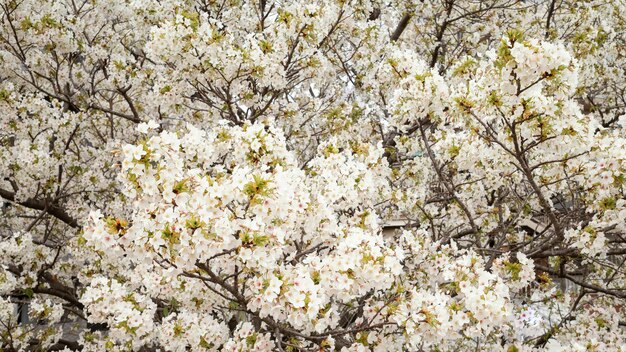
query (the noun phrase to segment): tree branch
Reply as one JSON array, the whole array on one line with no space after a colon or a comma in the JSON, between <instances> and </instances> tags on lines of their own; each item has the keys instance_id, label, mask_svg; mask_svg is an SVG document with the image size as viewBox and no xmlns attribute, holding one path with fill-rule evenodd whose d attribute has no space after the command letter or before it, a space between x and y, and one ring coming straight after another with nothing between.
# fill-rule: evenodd
<instances>
[{"instance_id":1,"label":"tree branch","mask_svg":"<svg viewBox=\"0 0 626 352\"><path fill-rule=\"evenodd\" d=\"M405 14L398 24L391 36L391 41L397 41L403 32L406 28L411 17L409 14Z\"/></svg>"},{"instance_id":2,"label":"tree branch","mask_svg":"<svg viewBox=\"0 0 626 352\"><path fill-rule=\"evenodd\" d=\"M78 228L80 227L77 220L72 217L62 208L55 204L51 204L46 201L42 200L34 199L30 198L24 201L20 202L15 202L15 193L0 188L0 197L23 206L31 209L40 210L44 211L68 225L73 228Z\"/></svg>"}]
</instances>

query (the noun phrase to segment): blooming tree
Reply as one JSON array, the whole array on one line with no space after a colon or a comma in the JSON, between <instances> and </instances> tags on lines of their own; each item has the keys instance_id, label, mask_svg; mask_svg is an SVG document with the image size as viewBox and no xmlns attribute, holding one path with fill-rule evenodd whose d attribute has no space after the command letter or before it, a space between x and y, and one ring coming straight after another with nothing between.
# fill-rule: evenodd
<instances>
[{"instance_id":1,"label":"blooming tree","mask_svg":"<svg viewBox=\"0 0 626 352\"><path fill-rule=\"evenodd\" d=\"M626 4L622 1L433 0L429 1L308 0L304 1L178 0L147 1L61 0L0 0L2 19L0 23L0 198L0 349L4 351L58 350L73 351L370 351L624 351L626 344L626 69Z\"/></svg>"}]
</instances>

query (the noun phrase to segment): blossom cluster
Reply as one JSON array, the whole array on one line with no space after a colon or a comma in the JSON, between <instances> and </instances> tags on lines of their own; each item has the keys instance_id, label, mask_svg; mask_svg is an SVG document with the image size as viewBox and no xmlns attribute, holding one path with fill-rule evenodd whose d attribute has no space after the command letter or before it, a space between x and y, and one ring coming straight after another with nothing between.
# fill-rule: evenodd
<instances>
[{"instance_id":1,"label":"blossom cluster","mask_svg":"<svg viewBox=\"0 0 626 352\"><path fill-rule=\"evenodd\" d=\"M0 6L0 350L133 351L155 350L300 351L571 351L624 351L626 228L626 60L624 2L596 0L530 1L492 0L407 1L403 0L208 1L200 0L124 1L6 0Z\"/></svg>"}]
</instances>

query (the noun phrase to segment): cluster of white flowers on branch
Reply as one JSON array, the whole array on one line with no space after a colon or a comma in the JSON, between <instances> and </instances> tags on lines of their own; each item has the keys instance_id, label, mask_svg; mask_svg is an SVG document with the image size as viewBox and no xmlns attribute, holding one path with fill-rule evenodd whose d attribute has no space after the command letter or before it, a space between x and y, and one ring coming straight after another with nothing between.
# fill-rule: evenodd
<instances>
[{"instance_id":1,"label":"cluster of white flowers on branch","mask_svg":"<svg viewBox=\"0 0 626 352\"><path fill-rule=\"evenodd\" d=\"M303 1L237 0L104 1L100 0L0 0L0 347L1 351L335 351L625 351L626 339L626 59L624 3L595 0L533 1L503 0L307 0Z\"/></svg>"}]
</instances>

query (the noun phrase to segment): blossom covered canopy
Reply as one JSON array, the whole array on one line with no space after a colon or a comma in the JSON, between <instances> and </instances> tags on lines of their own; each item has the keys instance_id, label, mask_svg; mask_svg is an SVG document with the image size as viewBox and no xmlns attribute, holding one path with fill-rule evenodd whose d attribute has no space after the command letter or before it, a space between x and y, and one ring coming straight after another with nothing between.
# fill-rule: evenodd
<instances>
[{"instance_id":1,"label":"blossom covered canopy","mask_svg":"<svg viewBox=\"0 0 626 352\"><path fill-rule=\"evenodd\" d=\"M205 0L121 1L87 0L0 0L0 199L0 351L625 351L626 342L626 29L624 1L402 0L209 1Z\"/></svg>"}]
</instances>

